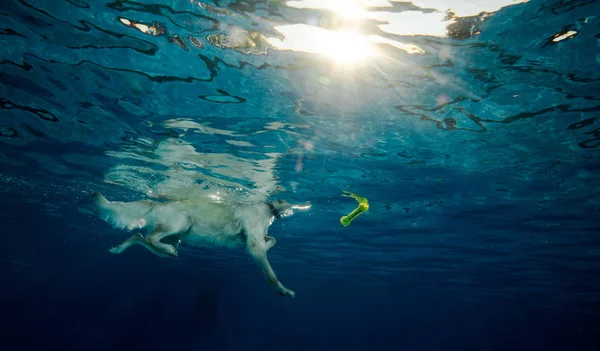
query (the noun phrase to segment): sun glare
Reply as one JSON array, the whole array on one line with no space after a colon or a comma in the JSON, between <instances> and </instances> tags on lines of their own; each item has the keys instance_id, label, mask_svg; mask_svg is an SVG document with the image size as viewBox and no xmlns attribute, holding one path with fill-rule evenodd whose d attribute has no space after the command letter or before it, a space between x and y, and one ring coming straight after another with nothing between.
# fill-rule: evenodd
<instances>
[{"instance_id":1,"label":"sun glare","mask_svg":"<svg viewBox=\"0 0 600 351\"><path fill-rule=\"evenodd\" d=\"M284 40L277 38L268 38L268 42L274 47L280 50L289 50L326 55L340 64L353 64L358 63L367 57L376 56L377 52L376 45L367 37L351 31L333 31L318 27L302 24L295 25L287 25L276 27L277 30L284 35Z\"/></svg>"},{"instance_id":2,"label":"sun glare","mask_svg":"<svg viewBox=\"0 0 600 351\"><path fill-rule=\"evenodd\" d=\"M371 19L373 13L367 9L374 6L379 8L391 6L387 0L298 0L285 2L287 6L302 9L316 9L327 10L337 14L344 18L345 22L336 28L324 28L306 24L281 25L274 28L282 34L283 39L277 38L268 38L268 42L277 50L288 50L319 54L329 57L338 64L343 65L357 64L370 57L379 56L378 45L388 45L403 50L410 54L421 54L425 52L416 45L411 45L374 35L362 35L357 27L357 23L363 20Z\"/></svg>"},{"instance_id":3,"label":"sun glare","mask_svg":"<svg viewBox=\"0 0 600 351\"><path fill-rule=\"evenodd\" d=\"M339 14L343 17L348 20L357 20L365 17L366 12L362 4L356 1L334 0L329 2L328 7L330 10Z\"/></svg>"},{"instance_id":4,"label":"sun glare","mask_svg":"<svg viewBox=\"0 0 600 351\"><path fill-rule=\"evenodd\" d=\"M421 55L426 53L424 49L414 44L406 43L378 35L362 35L359 30L364 21L371 21L384 33L400 36L428 36L444 38L448 37L448 27L454 20L448 18L448 11L464 16L496 11L503 7L523 3L530 0L467 0L461 1L439 0L413 0L413 4L421 8L399 11L386 11L385 8L393 7L393 3L405 1L401 0L295 0L286 2L287 6L299 9L324 10L335 13L344 18L344 21L334 21L335 25L326 28L305 24L295 24L276 26L275 29L281 33L283 39L273 37L266 40L276 49L320 54L329 57L339 64L346 65L357 64L369 57L380 56L377 48L383 46L394 47L412 55ZM422 11L426 8L438 11Z\"/></svg>"},{"instance_id":5,"label":"sun glare","mask_svg":"<svg viewBox=\"0 0 600 351\"><path fill-rule=\"evenodd\" d=\"M364 36L350 32L333 32L327 37L322 38L323 42L323 47L327 49L323 53L330 57L340 64L348 64L359 63L367 57L374 56L376 55L376 50L374 45Z\"/></svg>"},{"instance_id":6,"label":"sun glare","mask_svg":"<svg viewBox=\"0 0 600 351\"><path fill-rule=\"evenodd\" d=\"M302 0L298 1L288 1L285 5L292 7L304 9L304 8L325 9L336 13L348 20L357 20L365 17L366 11L363 1L355 0Z\"/></svg>"}]
</instances>

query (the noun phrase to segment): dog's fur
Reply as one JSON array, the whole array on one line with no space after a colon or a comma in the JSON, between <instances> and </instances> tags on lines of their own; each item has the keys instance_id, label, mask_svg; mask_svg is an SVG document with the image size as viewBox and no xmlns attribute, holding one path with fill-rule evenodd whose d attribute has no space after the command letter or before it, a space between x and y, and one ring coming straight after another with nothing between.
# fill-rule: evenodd
<instances>
[{"instance_id":1,"label":"dog's fur","mask_svg":"<svg viewBox=\"0 0 600 351\"><path fill-rule=\"evenodd\" d=\"M203 201L167 201L163 202L147 200L126 203L109 201L100 193L92 194L102 218L117 228L132 230L136 229L147 228L149 234L145 237L138 233L133 235L121 244L110 249L111 253L118 254L135 244L140 244L158 256L177 256L179 244L184 243L202 247L212 247L245 248L257 263L270 283L276 286L281 295L294 297L295 293L283 286L276 276L267 259L266 252L277 243L274 237L267 236L268 227L273 223L275 218L290 215L294 209L308 209L310 205L296 205L280 200L271 203L243 204L228 204Z\"/></svg>"}]
</instances>

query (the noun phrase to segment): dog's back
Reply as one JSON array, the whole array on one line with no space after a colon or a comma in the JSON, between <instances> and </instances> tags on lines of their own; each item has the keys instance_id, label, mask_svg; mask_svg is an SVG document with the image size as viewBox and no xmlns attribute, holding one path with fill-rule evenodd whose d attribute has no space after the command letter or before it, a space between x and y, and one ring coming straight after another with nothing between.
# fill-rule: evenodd
<instances>
[{"instance_id":1,"label":"dog's back","mask_svg":"<svg viewBox=\"0 0 600 351\"><path fill-rule=\"evenodd\" d=\"M146 226L147 222L144 216L151 211L155 204L154 202L145 200L127 203L119 202L114 202L108 201L102 194L95 192L92 196L96 203L101 218L111 224L116 228L132 230L136 228L142 228Z\"/></svg>"}]
</instances>

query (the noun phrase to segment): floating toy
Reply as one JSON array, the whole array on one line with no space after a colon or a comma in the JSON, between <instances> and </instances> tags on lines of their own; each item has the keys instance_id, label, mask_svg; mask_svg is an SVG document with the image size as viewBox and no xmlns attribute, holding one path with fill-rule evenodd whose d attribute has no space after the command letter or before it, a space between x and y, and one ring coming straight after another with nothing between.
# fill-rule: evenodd
<instances>
[{"instance_id":1,"label":"floating toy","mask_svg":"<svg viewBox=\"0 0 600 351\"><path fill-rule=\"evenodd\" d=\"M351 197L357 200L359 204L357 208L352 211L351 213L346 216L340 217L340 223L346 227L359 215L364 212L368 211L369 208L368 199L360 196L356 194L345 191L341 196Z\"/></svg>"}]
</instances>

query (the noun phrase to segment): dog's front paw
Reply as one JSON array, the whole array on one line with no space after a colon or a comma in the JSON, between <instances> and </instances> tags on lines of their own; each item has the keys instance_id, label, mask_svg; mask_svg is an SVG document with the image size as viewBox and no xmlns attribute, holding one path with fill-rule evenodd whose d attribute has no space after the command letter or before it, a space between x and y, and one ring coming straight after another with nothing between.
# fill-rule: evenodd
<instances>
[{"instance_id":1,"label":"dog's front paw","mask_svg":"<svg viewBox=\"0 0 600 351\"><path fill-rule=\"evenodd\" d=\"M119 246L114 246L116 247L111 247L109 250L110 253L115 254L119 254L123 251L121 247Z\"/></svg>"},{"instance_id":2,"label":"dog's front paw","mask_svg":"<svg viewBox=\"0 0 600 351\"><path fill-rule=\"evenodd\" d=\"M168 255L172 257L177 257L178 255L178 253L175 247L170 246L170 247L165 248L165 253Z\"/></svg>"},{"instance_id":3,"label":"dog's front paw","mask_svg":"<svg viewBox=\"0 0 600 351\"><path fill-rule=\"evenodd\" d=\"M282 286L280 286L279 289L279 295L294 298L295 296L295 292Z\"/></svg>"}]
</instances>

